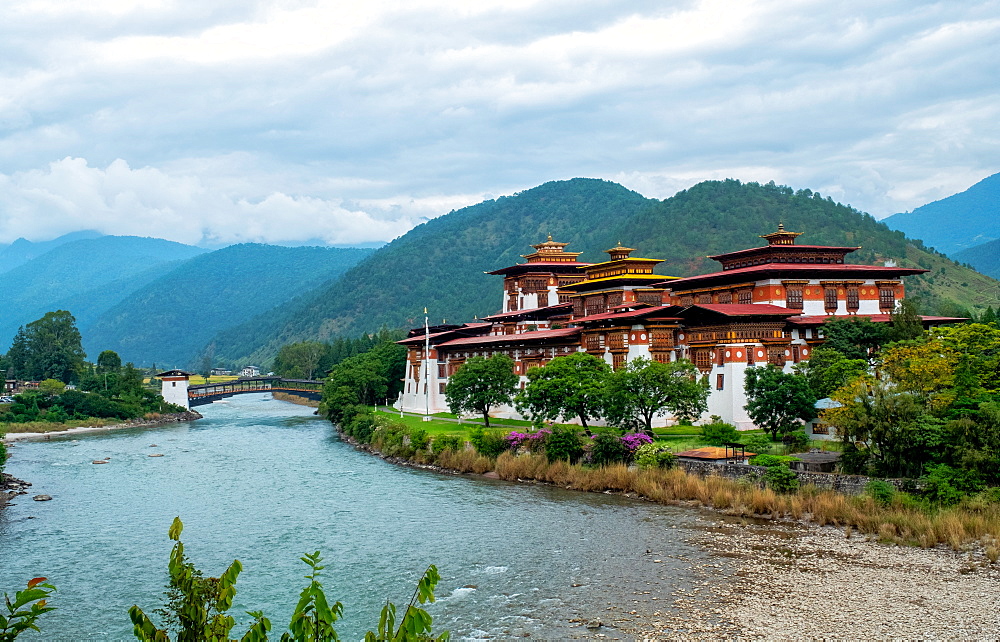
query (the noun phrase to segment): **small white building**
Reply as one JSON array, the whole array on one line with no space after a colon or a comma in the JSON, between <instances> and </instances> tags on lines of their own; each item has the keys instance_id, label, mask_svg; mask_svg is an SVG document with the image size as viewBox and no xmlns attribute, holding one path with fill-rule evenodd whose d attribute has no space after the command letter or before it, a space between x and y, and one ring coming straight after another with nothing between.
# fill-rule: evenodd
<instances>
[{"instance_id":1,"label":"small white building","mask_svg":"<svg viewBox=\"0 0 1000 642\"><path fill-rule=\"evenodd\" d=\"M257 366L249 365L242 368L240 372L240 377L256 377L260 376L260 368Z\"/></svg>"},{"instance_id":2,"label":"small white building","mask_svg":"<svg viewBox=\"0 0 1000 642\"><path fill-rule=\"evenodd\" d=\"M190 410L188 393L189 381L191 374L181 370L171 370L154 375L161 380L161 395L166 402L182 407L186 410Z\"/></svg>"}]
</instances>

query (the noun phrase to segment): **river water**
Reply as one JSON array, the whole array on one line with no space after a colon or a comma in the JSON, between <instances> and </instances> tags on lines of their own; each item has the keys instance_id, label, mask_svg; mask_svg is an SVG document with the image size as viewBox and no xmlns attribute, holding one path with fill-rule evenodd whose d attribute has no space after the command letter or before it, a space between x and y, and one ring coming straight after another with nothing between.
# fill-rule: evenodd
<instances>
[{"instance_id":1,"label":"river water","mask_svg":"<svg viewBox=\"0 0 1000 642\"><path fill-rule=\"evenodd\" d=\"M343 640L358 639L377 626L379 610L387 598L403 607L427 564L436 564L442 576L431 611L436 630L449 629L454 639L530 637L542 640L587 636L577 619L607 618L608 607L645 602L657 595L666 608L672 591L692 584L691 565L707 560L705 552L685 541L697 527L697 512L642 503L619 497L467 477L455 477L391 465L341 442L329 423L312 415L313 409L273 400L266 394L246 394L198 409L206 416L196 422L16 444L7 467L9 474L33 482L31 492L0 513L0 590L12 592L30 578L45 575L59 588L52 602L58 608L41 619L42 634L30 639L109 640L132 639L127 609L136 602L149 613L161 604L171 543L165 534L175 515L185 522L183 538L189 558L208 575L219 575L235 557L244 564L232 613L239 622L234 632L245 630L244 610L265 610L280 635L305 581L301 553L321 550L325 558L324 585L329 598L343 601L345 616L336 626ZM33 502L31 495L53 495L53 502ZM109 457L107 465L91 463Z\"/></svg>"}]
</instances>

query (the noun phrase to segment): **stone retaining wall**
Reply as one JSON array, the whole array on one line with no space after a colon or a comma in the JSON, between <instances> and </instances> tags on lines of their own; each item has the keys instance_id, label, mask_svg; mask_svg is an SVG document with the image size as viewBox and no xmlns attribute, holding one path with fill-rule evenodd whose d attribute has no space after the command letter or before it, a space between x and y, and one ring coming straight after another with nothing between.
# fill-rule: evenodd
<instances>
[{"instance_id":1,"label":"stone retaining wall","mask_svg":"<svg viewBox=\"0 0 1000 642\"><path fill-rule=\"evenodd\" d=\"M731 479L741 479L745 478L757 484L766 471L766 467L741 464L718 464L709 462L693 461L678 461L676 465L691 474L696 474L703 477L714 474ZM866 476L831 473L805 472L796 472L801 484L812 484L819 488L832 490L851 495L859 495L864 493L866 485L874 479ZM889 483L901 491L906 480L895 479L885 479Z\"/></svg>"}]
</instances>

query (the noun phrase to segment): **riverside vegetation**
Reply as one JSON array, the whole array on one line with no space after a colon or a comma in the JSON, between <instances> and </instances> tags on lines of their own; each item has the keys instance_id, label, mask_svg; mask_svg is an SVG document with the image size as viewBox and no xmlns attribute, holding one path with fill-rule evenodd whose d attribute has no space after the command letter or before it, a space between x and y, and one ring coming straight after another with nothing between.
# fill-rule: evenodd
<instances>
[{"instance_id":1,"label":"riverside vegetation","mask_svg":"<svg viewBox=\"0 0 1000 642\"><path fill-rule=\"evenodd\" d=\"M170 642L172 632L176 642L226 642L230 639L237 620L228 613L236 595L236 583L243 566L235 559L219 577L207 577L186 557L184 545L180 539L184 524L176 517L167 534L175 543L168 562L169 579L164 606L153 612L164 622L159 628L140 607L135 605L128 609L135 638L143 642ZM278 638L283 642L329 642L339 640L334 624L344 614L341 602L330 602L319 579L324 568L320 551L301 557L310 570L305 577L308 581L293 612L287 631ZM410 601L399 618L395 604L387 601L382 610L377 627L365 634L365 642L443 642L449 639L447 631L435 635L432 630L432 617L421 605L435 601L434 590L440 579L437 568L431 564L419 580ZM55 609L47 603L55 589L44 577L30 580L26 589L17 592L13 600L5 593L7 615L0 615L0 642L11 642L26 630L42 631L37 622L40 616ZM273 623L260 611L247 611L253 621L239 639L245 642L267 642Z\"/></svg>"},{"instance_id":2,"label":"riverside vegetation","mask_svg":"<svg viewBox=\"0 0 1000 642\"><path fill-rule=\"evenodd\" d=\"M369 407L375 401L368 389L387 390L388 378L354 387L346 373L333 369L320 409L345 435L387 457L462 472L495 472L501 479L545 482L580 490L631 493L653 501L707 506L734 515L802 520L839 527L884 541L926 547L944 544L957 549L978 543L992 564L1000 557L1000 424L997 366L1000 361L1000 330L993 324L969 324L925 333L901 318L888 330L864 320L828 324L827 345L817 351L823 358L787 378L802 393L803 384L817 396L825 392L842 401L840 408L825 417L845 434L844 457L848 472L888 476L910 473L911 480L895 485L875 479L864 495L852 497L800 483L785 457L766 456L754 461L765 468L760 478L729 479L691 475L671 466L673 457L661 443L635 443L636 436L646 432L627 432L629 424L643 431L644 421L624 422L625 429L608 428L587 436L577 427L551 425L522 433L474 426L464 439L454 434L431 437L423 427L411 427ZM702 428L702 442L741 440L756 452L769 453L773 442L764 435L740 433L716 419ZM800 428L803 417L787 416L774 426L789 447L810 445ZM884 374L876 381L867 373L876 366ZM766 403L760 403L761 414L775 410Z\"/></svg>"}]
</instances>

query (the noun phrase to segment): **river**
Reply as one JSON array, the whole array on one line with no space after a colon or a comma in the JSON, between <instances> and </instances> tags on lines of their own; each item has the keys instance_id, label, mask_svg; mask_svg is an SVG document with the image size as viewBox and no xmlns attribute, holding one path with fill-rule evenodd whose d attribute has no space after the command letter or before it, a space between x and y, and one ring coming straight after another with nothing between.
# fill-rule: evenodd
<instances>
[{"instance_id":1,"label":"river","mask_svg":"<svg viewBox=\"0 0 1000 642\"><path fill-rule=\"evenodd\" d=\"M0 589L12 592L30 578L45 575L59 588L52 602L58 609L40 619L43 634L28 639L132 640L127 608L136 602L149 613L161 604L170 542L165 534L174 515L185 521L183 538L189 558L208 575L218 575L236 557L244 564L233 609L240 635L245 628L244 610L265 610L280 636L305 581L301 553L321 550L326 563L324 583L328 597L344 602L344 617L336 626L343 640L359 639L377 624L382 603L389 598L402 607L427 564L437 564L442 577L431 612L436 630L449 629L454 639L530 637L550 639L588 635L578 620L604 617L609 605L648 605L651 594L666 608L671 591L692 584L691 564L707 561L707 553L686 541L697 526L697 511L647 504L611 495L577 493L554 488L440 474L390 465L339 440L329 423L312 415L313 409L271 399L269 394L246 394L199 409L206 418L194 422L16 444L6 471L33 483L31 492L0 513ZM51 494L52 502L34 502L31 495Z\"/></svg>"}]
</instances>

